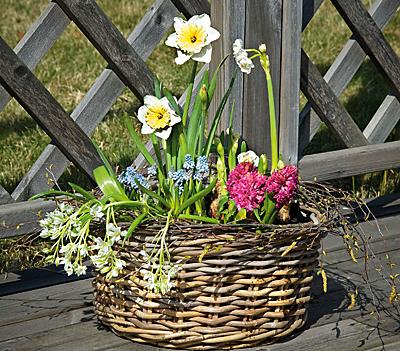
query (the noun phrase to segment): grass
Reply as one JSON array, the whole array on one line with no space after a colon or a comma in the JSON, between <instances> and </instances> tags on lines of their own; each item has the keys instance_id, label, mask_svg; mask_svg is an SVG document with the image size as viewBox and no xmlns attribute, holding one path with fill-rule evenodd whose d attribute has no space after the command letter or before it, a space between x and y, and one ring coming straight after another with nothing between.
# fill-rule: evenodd
<instances>
[{"instance_id":1,"label":"grass","mask_svg":"<svg viewBox=\"0 0 400 351\"><path fill-rule=\"evenodd\" d=\"M75 26L71 24L38 66L35 73L65 109L71 113L106 65L105 61ZM12 100L0 114L0 183L7 191L12 191L43 150L50 140L34 121L16 102ZM326 71L351 34L346 25L330 3L326 1L311 22L303 35L303 47L322 72ZM127 88L113 106L103 122L96 129L93 138L102 148L113 164L124 167L130 163L136 154L135 148L127 136L121 117L125 113L132 115L138 106L138 101ZM363 129L389 90L384 80L370 61L366 60L340 99L360 127ZM49 0L4 0L0 17L0 34L11 47L15 45L47 5ZM183 91L190 67L185 64L182 68L172 64L175 51L161 44L156 49L147 62L149 66L176 95L180 95ZM114 0L98 0L99 4L126 37L153 1L150 0L137 1L129 0L120 0L117 6ZM323 126L307 149L307 153L321 152L342 148L327 128ZM397 53L400 52L400 15L398 11L385 31L385 35ZM61 186L68 181L84 181L74 167L70 167L60 180ZM389 139L394 140L399 138L399 128L396 128ZM391 177L398 177L396 172L388 172L388 184L392 184ZM361 189L362 177L358 177L356 182ZM306 100L302 98L301 103L303 106ZM370 4L371 0L364 3Z\"/></svg>"}]
</instances>

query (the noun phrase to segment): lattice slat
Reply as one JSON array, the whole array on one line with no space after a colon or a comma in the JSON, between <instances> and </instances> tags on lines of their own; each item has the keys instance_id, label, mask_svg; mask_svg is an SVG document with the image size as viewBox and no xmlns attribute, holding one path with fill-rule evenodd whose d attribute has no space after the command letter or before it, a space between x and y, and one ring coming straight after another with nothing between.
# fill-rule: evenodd
<instances>
[{"instance_id":1,"label":"lattice slat","mask_svg":"<svg viewBox=\"0 0 400 351\"><path fill-rule=\"evenodd\" d=\"M71 116L84 131L86 134L91 135L95 128L102 120L125 87L125 85L111 69L107 68L101 74L73 112ZM170 27L173 22L173 17L180 14L170 0L157 0L148 10L134 30L129 36L127 40L144 62L147 59ZM37 193L47 189L49 185L45 176L51 166L53 178L58 179L69 165L68 161L59 149L53 145L49 144L45 149L37 160L18 185L11 196L18 200L24 200ZM192 14L200 13L200 9L203 8L206 1L201 1L203 5L198 9L192 4L190 11L194 11Z\"/></svg>"},{"instance_id":2,"label":"lattice slat","mask_svg":"<svg viewBox=\"0 0 400 351\"><path fill-rule=\"evenodd\" d=\"M331 0L353 33L360 45L377 67L381 71L392 88L395 95L400 101L400 60L392 48L375 22L364 7L360 0Z\"/></svg>"},{"instance_id":3,"label":"lattice slat","mask_svg":"<svg viewBox=\"0 0 400 351\"><path fill-rule=\"evenodd\" d=\"M336 96L340 96L351 80L365 59L366 55L362 48L355 39L351 38L345 45L325 75L324 78L332 89ZM307 103L301 112L300 117L300 129L299 134L301 137L299 141L299 155L302 155L305 148L313 138L322 123L317 114L312 110L311 103ZM381 29L385 28L389 21L395 13L400 4L400 0L376 0L368 11Z\"/></svg>"},{"instance_id":4,"label":"lattice slat","mask_svg":"<svg viewBox=\"0 0 400 351\"><path fill-rule=\"evenodd\" d=\"M88 136L82 130L70 117L44 86L6 43L0 36L0 82L6 89L19 103L37 122L47 134L51 137L53 141L67 157L91 177L93 169L102 164L102 162L96 150Z\"/></svg>"},{"instance_id":5,"label":"lattice slat","mask_svg":"<svg viewBox=\"0 0 400 351\"><path fill-rule=\"evenodd\" d=\"M108 63L117 75L129 88L134 94L140 98L154 92L154 77L152 73L145 63L127 41L94 0L55 0L68 16L85 35Z\"/></svg>"},{"instance_id":6,"label":"lattice slat","mask_svg":"<svg viewBox=\"0 0 400 351\"><path fill-rule=\"evenodd\" d=\"M328 152L304 156L299 162L299 169L303 180L316 180L320 181L345 177L371 172L398 167L400 163L400 141L395 141L382 144L372 145Z\"/></svg>"},{"instance_id":7,"label":"lattice slat","mask_svg":"<svg viewBox=\"0 0 400 351\"><path fill-rule=\"evenodd\" d=\"M370 143L374 144L381 143L385 142L387 138L400 119L400 104L396 97L389 95L385 99L363 132L363 133Z\"/></svg>"},{"instance_id":8,"label":"lattice slat","mask_svg":"<svg viewBox=\"0 0 400 351\"><path fill-rule=\"evenodd\" d=\"M324 79L318 70L310 60L304 51L302 51L301 60L301 89L307 98L311 103L313 108L319 116L331 129L339 139L348 147L355 147L369 144L367 140L353 120Z\"/></svg>"},{"instance_id":9,"label":"lattice slat","mask_svg":"<svg viewBox=\"0 0 400 351\"><path fill-rule=\"evenodd\" d=\"M27 66L31 70L33 70L59 37L70 22L68 18L56 3L50 3L37 20L29 29L16 46L14 50L18 56ZM0 85L0 112L4 107L10 101L11 97L4 88Z\"/></svg>"},{"instance_id":10,"label":"lattice slat","mask_svg":"<svg viewBox=\"0 0 400 351\"><path fill-rule=\"evenodd\" d=\"M122 92L125 86L118 77L110 68L104 70L72 113L71 116L84 131L86 134L91 135L96 127L103 119ZM143 61L147 59L170 27L173 21L173 17L178 15L178 12L174 5L168 0L157 0L150 8L143 17L139 23L128 37L127 41L135 50ZM25 175L14 191L12 195L16 200L24 200L37 193L45 190L49 186L45 177L46 171L51 165L53 175L56 180L61 176L69 164L67 159L55 146L51 144L47 146L38 159Z\"/></svg>"},{"instance_id":11,"label":"lattice slat","mask_svg":"<svg viewBox=\"0 0 400 351\"><path fill-rule=\"evenodd\" d=\"M10 194L0 185L0 205L3 204L10 203L14 201Z\"/></svg>"}]
</instances>

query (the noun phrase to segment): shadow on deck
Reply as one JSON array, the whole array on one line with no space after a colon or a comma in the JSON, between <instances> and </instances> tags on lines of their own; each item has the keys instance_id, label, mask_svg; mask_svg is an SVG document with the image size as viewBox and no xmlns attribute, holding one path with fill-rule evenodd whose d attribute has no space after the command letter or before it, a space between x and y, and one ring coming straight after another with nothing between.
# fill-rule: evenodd
<instances>
[{"instance_id":1,"label":"shadow on deck","mask_svg":"<svg viewBox=\"0 0 400 351\"><path fill-rule=\"evenodd\" d=\"M90 276L79 280L65 276L61 269L50 268L30 270L11 274L0 282L0 342L0 351L46 350L71 351L88 350L118 350L153 351L162 349L145 345L136 344L116 336L98 323L91 306L92 293ZM313 289L313 299L309 306L308 321L302 329L284 341L272 345L260 346L250 350L265 351L297 351L308 350L375 351L382 350L391 351L400 350L400 312L397 306L388 303L389 287L371 263L368 271L371 287L366 284L361 274L363 263L356 264L350 259L338 238L328 237L324 241L324 248L328 253L324 267L328 276L328 292L323 294L321 279L316 276ZM388 253L395 264L400 265L400 214L379 218L386 241L377 236L373 237L371 245L377 257L382 259ZM349 293L357 290L358 294L357 304L349 309L350 300ZM374 235L374 226L364 223L362 229ZM373 298L377 311L373 306Z\"/></svg>"}]
</instances>

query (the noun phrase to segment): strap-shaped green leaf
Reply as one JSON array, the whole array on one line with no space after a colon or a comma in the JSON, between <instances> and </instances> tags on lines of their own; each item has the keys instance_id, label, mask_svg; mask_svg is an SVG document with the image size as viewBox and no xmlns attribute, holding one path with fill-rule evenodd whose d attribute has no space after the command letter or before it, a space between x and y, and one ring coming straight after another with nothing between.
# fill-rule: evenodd
<instances>
[{"instance_id":1,"label":"strap-shaped green leaf","mask_svg":"<svg viewBox=\"0 0 400 351\"><path fill-rule=\"evenodd\" d=\"M210 193L214 188L217 181L217 179L214 179L207 187L196 194L187 200L179 207L177 213L175 214L179 214L181 213L187 208L197 201L198 200L204 197Z\"/></svg>"},{"instance_id":2,"label":"strap-shaped green leaf","mask_svg":"<svg viewBox=\"0 0 400 351\"><path fill-rule=\"evenodd\" d=\"M109 196L111 200L112 199L116 201L130 201L124 191L122 187L116 178L110 174L105 166L99 166L93 171L93 175L95 179L97 184L100 188L105 196Z\"/></svg>"}]
</instances>

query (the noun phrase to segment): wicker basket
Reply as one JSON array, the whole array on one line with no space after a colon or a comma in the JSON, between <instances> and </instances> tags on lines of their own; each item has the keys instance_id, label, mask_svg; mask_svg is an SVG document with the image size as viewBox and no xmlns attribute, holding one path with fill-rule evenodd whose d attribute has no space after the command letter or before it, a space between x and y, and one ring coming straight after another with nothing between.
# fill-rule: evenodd
<instances>
[{"instance_id":1,"label":"wicker basket","mask_svg":"<svg viewBox=\"0 0 400 351\"><path fill-rule=\"evenodd\" d=\"M150 248L155 235L162 228L162 224L152 223L137 230L128 243L118 248L119 255L129 262L123 276L113 280L107 280L99 274L94 281L94 304L96 313L100 321L111 328L117 335L139 342L170 348L199 350L239 348L271 343L290 334L305 324L314 269L318 263L320 240L325 233L324 221L315 221L310 223L281 226L242 225L190 225L186 223L175 223L169 230L169 244L172 261L186 260L176 279L176 287L166 296L147 291L143 277L146 271L143 267L139 253L144 247Z\"/></svg>"}]
</instances>

